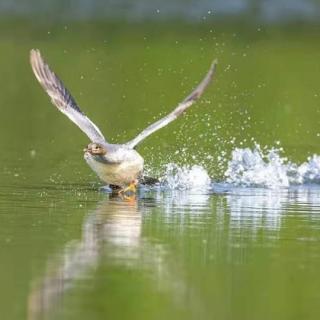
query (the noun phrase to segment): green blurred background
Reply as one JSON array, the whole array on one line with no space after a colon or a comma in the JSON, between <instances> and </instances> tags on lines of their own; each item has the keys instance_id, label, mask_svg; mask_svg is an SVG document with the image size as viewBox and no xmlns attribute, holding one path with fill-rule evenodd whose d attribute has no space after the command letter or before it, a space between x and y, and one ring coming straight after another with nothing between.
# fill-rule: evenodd
<instances>
[{"instance_id":1,"label":"green blurred background","mask_svg":"<svg viewBox=\"0 0 320 320\"><path fill-rule=\"evenodd\" d=\"M235 146L252 145L252 140L262 145L272 146L279 140L292 161L304 161L306 156L318 151L318 117L319 91L317 78L319 69L318 48L319 26L311 16L301 14L297 17L286 1L282 7L269 0L270 8L275 7L274 19L266 20L265 2L253 2L236 15L227 10L233 1L226 2L224 12L220 1L200 2L196 11L192 1L175 1L179 6L191 14L177 14L165 1L162 6L148 4L144 10L143 1L138 1L142 7L139 20L130 21L130 10L138 10L133 3L123 1L123 7L110 2L108 11L108 3L79 1L79 7L68 7L65 2L33 2L23 15L20 11L26 6L18 2L5 9L13 15L1 20L1 60L2 80L1 111L1 143L7 150L21 150L20 156L28 158L30 150L36 151L35 162L48 154L48 149L56 149L49 157L56 163L59 156L66 161L81 156L81 151L88 141L81 132L53 108L33 77L28 61L29 49L39 48L52 67L64 81L84 111L112 141L122 142L133 137L148 124L171 110L193 87L206 71L212 59L218 58L219 64L215 84L208 89L203 99L181 119L146 140L139 149L154 170L159 167L159 162L202 162L213 177L223 178L226 160ZM319 7L315 1L299 1L306 4L314 3L314 15ZM222 12L213 10L217 2ZM254 7L260 13L250 16ZM197 18L191 15L193 9L198 14ZM275 18L283 13L283 21ZM163 157L154 157L160 151ZM88 14L76 14L82 10ZM165 10L172 12L165 16Z\"/></svg>"},{"instance_id":2,"label":"green blurred background","mask_svg":"<svg viewBox=\"0 0 320 320\"><path fill-rule=\"evenodd\" d=\"M101 129L112 142L123 142L133 137L147 125L173 109L203 76L214 58L219 60L215 81L202 98L185 116L148 138L139 148L151 173L157 177L166 163L201 164L215 180L222 180L233 149L237 147L252 147L256 143L270 147L282 145L285 157L298 164L314 153L319 154L320 54L320 6L318 1L304 0L152 1L15 1L0 1L0 146L0 284L0 319L164 319L319 319L318 271L320 266L319 241L319 193L276 192L238 196L226 195L200 195L192 197L177 195L151 195L132 205L118 201L98 192L99 181L82 159L82 148L88 144L88 138L53 106L33 76L28 60L30 48L39 48L54 71L60 76L83 110Z\"/></svg>"}]
</instances>

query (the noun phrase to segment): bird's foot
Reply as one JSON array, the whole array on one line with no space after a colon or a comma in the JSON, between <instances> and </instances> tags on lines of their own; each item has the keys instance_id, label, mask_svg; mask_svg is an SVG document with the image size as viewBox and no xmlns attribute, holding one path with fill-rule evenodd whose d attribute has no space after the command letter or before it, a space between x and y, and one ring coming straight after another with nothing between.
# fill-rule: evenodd
<instances>
[{"instance_id":1,"label":"bird's foot","mask_svg":"<svg viewBox=\"0 0 320 320\"><path fill-rule=\"evenodd\" d=\"M119 192L119 194L124 194L129 192L134 193L136 193L137 189L136 188L137 183L134 181L130 183L128 187L124 188L122 188Z\"/></svg>"},{"instance_id":2,"label":"bird's foot","mask_svg":"<svg viewBox=\"0 0 320 320\"><path fill-rule=\"evenodd\" d=\"M123 188L117 193L121 196L125 198L123 199L130 200L132 199L130 198L135 198L135 195L137 191L136 185L137 187L137 181L132 181L127 188Z\"/></svg>"}]
</instances>

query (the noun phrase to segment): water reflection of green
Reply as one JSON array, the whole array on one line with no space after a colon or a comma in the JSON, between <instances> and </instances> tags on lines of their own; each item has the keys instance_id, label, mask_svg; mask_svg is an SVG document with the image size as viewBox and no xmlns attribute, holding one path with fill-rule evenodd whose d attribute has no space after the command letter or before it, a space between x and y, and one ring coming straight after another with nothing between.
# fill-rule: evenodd
<instances>
[{"instance_id":1,"label":"water reflection of green","mask_svg":"<svg viewBox=\"0 0 320 320\"><path fill-rule=\"evenodd\" d=\"M160 319L165 316L171 319L211 319L213 314L225 320L236 316L242 319L260 317L267 320L273 315L276 319L291 318L287 314L309 313L318 295L317 286L312 284L319 264L319 255L316 248L317 230L310 227L310 223L318 224L319 189L304 188L291 191L253 190L240 189L228 195L210 195L181 192L162 194L150 194L134 203L126 203L118 199L112 199L107 196L84 216L80 235L70 236L70 240L49 256L42 271L33 276L27 298L29 319L35 320L45 318L72 319L103 318ZM309 213L305 214L306 202L309 203ZM311 318L319 313L314 310L310 312Z\"/></svg>"}]
</instances>

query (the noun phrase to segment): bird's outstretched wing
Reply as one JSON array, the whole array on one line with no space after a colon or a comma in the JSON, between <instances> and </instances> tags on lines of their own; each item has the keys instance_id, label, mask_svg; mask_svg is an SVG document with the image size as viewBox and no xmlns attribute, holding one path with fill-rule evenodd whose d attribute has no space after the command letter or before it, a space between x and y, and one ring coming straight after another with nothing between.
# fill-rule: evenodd
<instances>
[{"instance_id":1,"label":"bird's outstretched wing","mask_svg":"<svg viewBox=\"0 0 320 320\"><path fill-rule=\"evenodd\" d=\"M143 140L154 132L164 127L177 118L198 99L203 93L211 81L216 70L217 60L214 60L209 70L204 78L194 90L170 113L161 119L154 123L149 126L145 129L138 135L132 140L125 144L130 148L133 148Z\"/></svg>"},{"instance_id":2,"label":"bird's outstretched wing","mask_svg":"<svg viewBox=\"0 0 320 320\"><path fill-rule=\"evenodd\" d=\"M53 71L51 71L47 63L43 59L38 49L32 49L30 53L30 61L34 74L39 82L51 99L52 103L72 121L87 135L92 142L105 142L105 138L99 129L89 118L84 115L71 95L62 82Z\"/></svg>"}]
</instances>

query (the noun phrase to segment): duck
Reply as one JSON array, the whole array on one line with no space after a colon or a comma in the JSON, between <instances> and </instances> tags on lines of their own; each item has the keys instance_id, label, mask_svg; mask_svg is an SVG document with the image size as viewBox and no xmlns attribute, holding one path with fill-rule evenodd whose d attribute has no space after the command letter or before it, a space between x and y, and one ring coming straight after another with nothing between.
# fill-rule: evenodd
<instances>
[{"instance_id":1,"label":"duck","mask_svg":"<svg viewBox=\"0 0 320 320\"><path fill-rule=\"evenodd\" d=\"M217 60L213 61L205 76L192 92L167 115L150 125L139 133L136 137L126 143L118 144L111 143L106 139L101 131L81 110L76 101L60 79L51 69L40 53L39 49L32 49L30 52L30 61L31 67L36 78L50 98L52 103L58 110L64 114L88 136L90 143L83 150L85 160L89 166L97 175L101 180L115 190L120 194L128 192L136 193L137 187L143 176L144 160L136 149L139 144L152 134L170 123L179 117L192 105L199 99L212 80L217 66Z\"/></svg>"}]
</instances>

